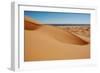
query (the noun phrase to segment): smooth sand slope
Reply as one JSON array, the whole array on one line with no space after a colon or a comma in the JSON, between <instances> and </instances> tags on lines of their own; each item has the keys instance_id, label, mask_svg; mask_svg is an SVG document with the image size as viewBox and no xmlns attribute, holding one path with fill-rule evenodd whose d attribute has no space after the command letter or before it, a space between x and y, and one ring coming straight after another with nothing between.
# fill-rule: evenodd
<instances>
[{"instance_id":1,"label":"smooth sand slope","mask_svg":"<svg viewBox=\"0 0 100 73\"><path fill-rule=\"evenodd\" d=\"M29 61L42 60L50 60L65 59L80 59L89 58L90 56L90 46L89 41L85 38L87 37L83 37L76 35L78 34L74 34L70 32L68 32L56 27L47 25L41 25L39 22L35 21L28 17L25 17L24 26L25 24L25 51L24 55L25 55L24 57L25 61Z\"/></svg>"}]
</instances>

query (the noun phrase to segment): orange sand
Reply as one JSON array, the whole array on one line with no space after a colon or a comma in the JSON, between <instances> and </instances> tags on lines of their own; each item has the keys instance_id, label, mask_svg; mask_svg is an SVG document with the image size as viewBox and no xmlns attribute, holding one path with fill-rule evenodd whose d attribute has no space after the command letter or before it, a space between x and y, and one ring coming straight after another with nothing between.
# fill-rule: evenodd
<instances>
[{"instance_id":1,"label":"orange sand","mask_svg":"<svg viewBox=\"0 0 100 73\"><path fill-rule=\"evenodd\" d=\"M71 31L67 31L66 29L66 31L60 28L54 26L44 25L39 24L41 23L36 22L28 17L25 17L24 26L25 24L25 43L24 60L26 61L30 61L47 60L55 60L60 59L58 60L63 59L79 59L90 58L90 44L89 37L84 36L77 34L73 32L71 34Z\"/></svg>"}]
</instances>

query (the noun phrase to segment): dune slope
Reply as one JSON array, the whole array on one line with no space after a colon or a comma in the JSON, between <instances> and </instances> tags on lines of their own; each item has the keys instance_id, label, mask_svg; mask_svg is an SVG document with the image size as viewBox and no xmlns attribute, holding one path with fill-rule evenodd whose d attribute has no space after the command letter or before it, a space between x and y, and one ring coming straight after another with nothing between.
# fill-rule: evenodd
<instances>
[{"instance_id":1,"label":"dune slope","mask_svg":"<svg viewBox=\"0 0 100 73\"><path fill-rule=\"evenodd\" d=\"M36 21L31 18L26 16L24 19L25 23L24 21L24 29L30 30L34 30L40 27L42 25L38 24L40 23Z\"/></svg>"}]
</instances>

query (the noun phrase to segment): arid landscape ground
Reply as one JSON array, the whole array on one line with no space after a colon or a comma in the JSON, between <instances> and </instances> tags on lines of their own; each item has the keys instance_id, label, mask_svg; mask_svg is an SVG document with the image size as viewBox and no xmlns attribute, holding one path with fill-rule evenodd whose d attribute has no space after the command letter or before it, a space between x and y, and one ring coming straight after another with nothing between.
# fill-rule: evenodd
<instances>
[{"instance_id":1,"label":"arid landscape ground","mask_svg":"<svg viewBox=\"0 0 100 73\"><path fill-rule=\"evenodd\" d=\"M27 61L34 61L51 60L60 60L77 59L85 59L90 58L90 26L55 26L45 25L41 24L41 22L36 21L29 17L25 17L24 20L24 37L25 41L24 45L25 43L24 50L25 48L24 55L24 60Z\"/></svg>"}]
</instances>

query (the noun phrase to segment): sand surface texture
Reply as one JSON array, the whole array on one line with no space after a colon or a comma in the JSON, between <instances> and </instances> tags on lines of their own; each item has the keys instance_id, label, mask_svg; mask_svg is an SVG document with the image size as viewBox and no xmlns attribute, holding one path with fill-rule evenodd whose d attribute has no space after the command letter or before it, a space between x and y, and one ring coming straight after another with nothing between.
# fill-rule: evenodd
<instances>
[{"instance_id":1,"label":"sand surface texture","mask_svg":"<svg viewBox=\"0 0 100 73\"><path fill-rule=\"evenodd\" d=\"M24 60L27 61L33 61L50 60L61 60L59 59L63 60L66 59L64 60L71 59L81 59L90 58L90 41L88 36L84 36L71 31L65 30L64 29L53 26L47 25L41 25L41 23L37 21L35 21L28 17L25 17L24 24L25 28L24 33L25 33L24 35L25 41L24 45L25 43L24 50L25 48L24 55Z\"/></svg>"}]
</instances>

